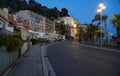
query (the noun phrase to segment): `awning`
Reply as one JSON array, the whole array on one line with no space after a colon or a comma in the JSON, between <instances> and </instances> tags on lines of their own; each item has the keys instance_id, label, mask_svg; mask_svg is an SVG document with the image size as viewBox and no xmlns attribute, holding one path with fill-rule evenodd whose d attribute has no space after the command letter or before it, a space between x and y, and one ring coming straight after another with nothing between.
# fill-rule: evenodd
<instances>
[{"instance_id":1,"label":"awning","mask_svg":"<svg viewBox=\"0 0 120 76\"><path fill-rule=\"evenodd\" d=\"M16 24L16 22L12 17L8 16L8 19L11 23Z\"/></svg>"}]
</instances>

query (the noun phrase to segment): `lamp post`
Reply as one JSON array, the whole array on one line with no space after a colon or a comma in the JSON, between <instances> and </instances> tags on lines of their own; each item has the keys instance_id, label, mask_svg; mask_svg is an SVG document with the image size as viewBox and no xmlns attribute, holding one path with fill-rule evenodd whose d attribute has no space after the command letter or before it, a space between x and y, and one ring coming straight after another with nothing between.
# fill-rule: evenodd
<instances>
[{"instance_id":1,"label":"lamp post","mask_svg":"<svg viewBox=\"0 0 120 76\"><path fill-rule=\"evenodd\" d=\"M97 11L99 14L100 12L100 20L101 26L100 31L101 29L100 34L100 38L101 42L100 46L102 49L102 11L105 10L106 7L105 6L102 2L101 4L100 2L99 7Z\"/></svg>"}]
</instances>

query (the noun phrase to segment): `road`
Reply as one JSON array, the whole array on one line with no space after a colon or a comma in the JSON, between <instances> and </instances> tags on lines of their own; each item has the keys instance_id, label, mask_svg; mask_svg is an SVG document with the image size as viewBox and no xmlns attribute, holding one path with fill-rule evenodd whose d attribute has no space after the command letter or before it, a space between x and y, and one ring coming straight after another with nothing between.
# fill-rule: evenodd
<instances>
[{"instance_id":1,"label":"road","mask_svg":"<svg viewBox=\"0 0 120 76\"><path fill-rule=\"evenodd\" d=\"M88 47L76 44L75 44L72 42L64 42L60 43L57 43L50 46L49 45L47 49L48 57L55 71L57 76L120 76L120 54L119 52L109 51L93 48Z\"/></svg>"}]
</instances>

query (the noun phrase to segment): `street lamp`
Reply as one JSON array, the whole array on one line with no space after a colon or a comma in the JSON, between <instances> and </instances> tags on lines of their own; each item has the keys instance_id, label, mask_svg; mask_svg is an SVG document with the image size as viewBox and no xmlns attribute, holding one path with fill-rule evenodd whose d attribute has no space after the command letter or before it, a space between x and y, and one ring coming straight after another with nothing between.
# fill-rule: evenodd
<instances>
[{"instance_id":1,"label":"street lamp","mask_svg":"<svg viewBox=\"0 0 120 76\"><path fill-rule=\"evenodd\" d=\"M100 20L101 26L100 31L101 29L100 33L101 45L100 45L102 49L102 11L106 9L105 5L102 3L101 4L100 2L99 7L97 11L99 14L100 12Z\"/></svg>"}]
</instances>

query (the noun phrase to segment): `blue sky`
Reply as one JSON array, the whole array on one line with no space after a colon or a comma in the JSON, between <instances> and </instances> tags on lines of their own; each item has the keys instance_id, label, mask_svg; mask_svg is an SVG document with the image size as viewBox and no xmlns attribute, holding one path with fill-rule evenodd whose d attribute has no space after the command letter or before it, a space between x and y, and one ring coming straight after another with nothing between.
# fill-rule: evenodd
<instances>
[{"instance_id":1,"label":"blue sky","mask_svg":"<svg viewBox=\"0 0 120 76\"><path fill-rule=\"evenodd\" d=\"M110 18L112 18L114 14L116 14L120 13L120 0L35 0L35 1L40 3L44 6L47 6L49 8L57 7L60 11L62 7L63 8L67 8L69 12L70 16L75 18L78 19L80 24L89 23L87 24L91 23L91 21L94 17L97 12L98 7L99 3L102 3L100 2L104 3L105 7L106 5L106 10L103 11L103 15L104 14L108 15L107 25L108 27L108 31L111 32L115 33L115 31L111 24L110 23Z\"/></svg>"}]
</instances>

